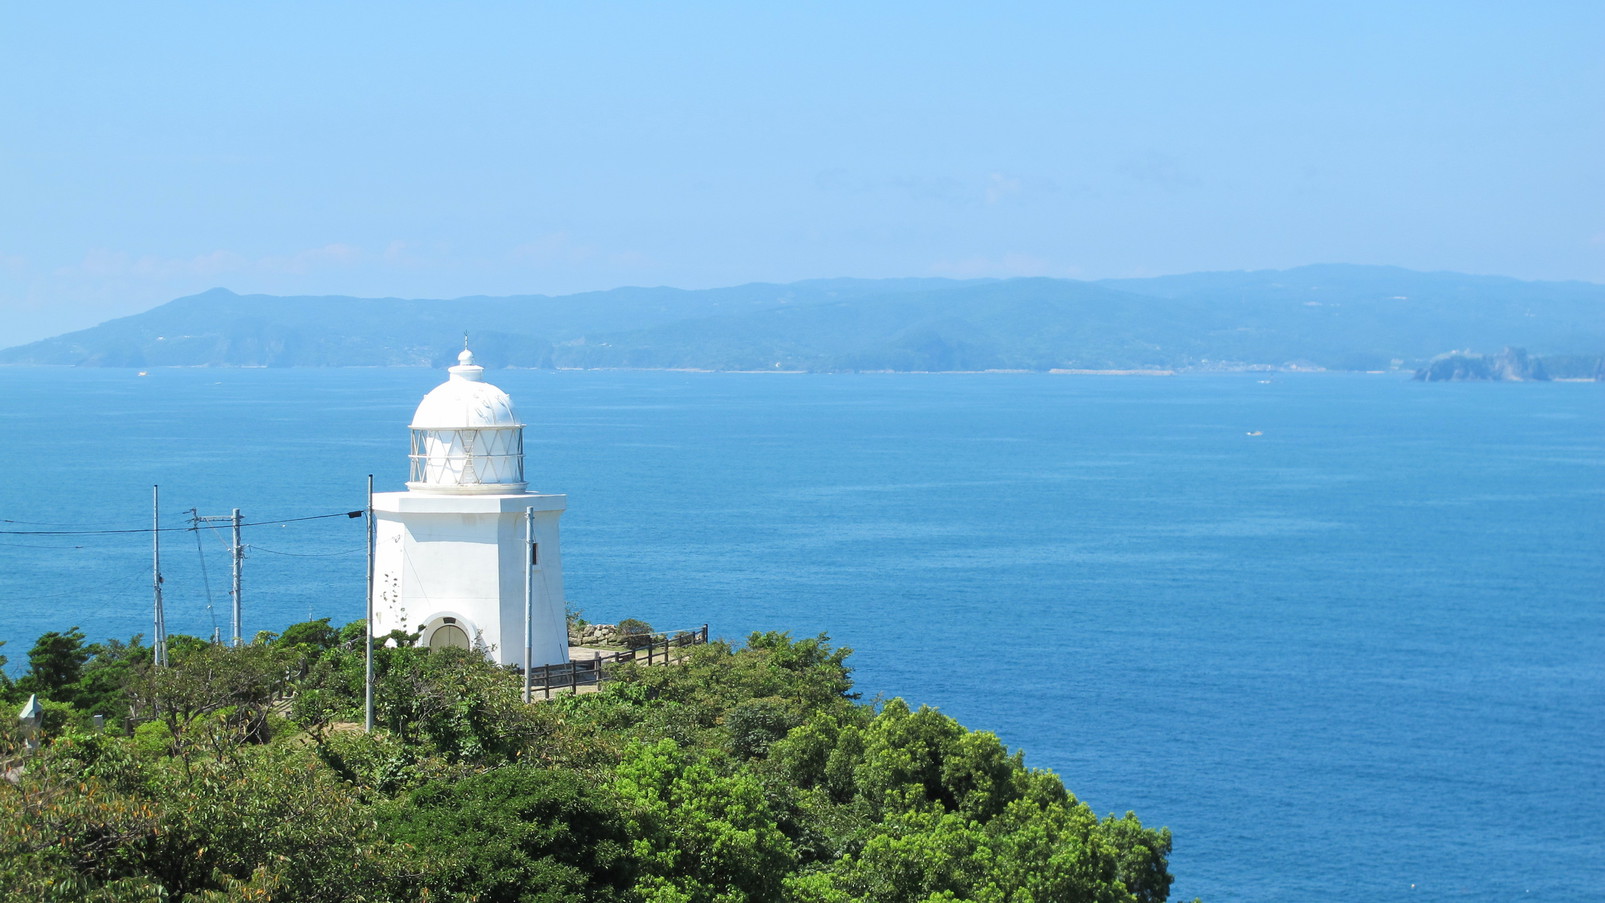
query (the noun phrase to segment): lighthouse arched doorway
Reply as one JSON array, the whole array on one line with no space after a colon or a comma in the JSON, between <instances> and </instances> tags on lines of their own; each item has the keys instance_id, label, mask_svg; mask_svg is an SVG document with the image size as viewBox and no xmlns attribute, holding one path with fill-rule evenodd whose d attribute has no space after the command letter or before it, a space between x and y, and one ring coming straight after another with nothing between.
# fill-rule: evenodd
<instances>
[{"instance_id":1,"label":"lighthouse arched doorway","mask_svg":"<svg viewBox=\"0 0 1605 903\"><path fill-rule=\"evenodd\" d=\"M449 648L468 649L472 648L472 641L467 624L454 617L442 617L429 624L423 642L426 647L432 650Z\"/></svg>"}]
</instances>

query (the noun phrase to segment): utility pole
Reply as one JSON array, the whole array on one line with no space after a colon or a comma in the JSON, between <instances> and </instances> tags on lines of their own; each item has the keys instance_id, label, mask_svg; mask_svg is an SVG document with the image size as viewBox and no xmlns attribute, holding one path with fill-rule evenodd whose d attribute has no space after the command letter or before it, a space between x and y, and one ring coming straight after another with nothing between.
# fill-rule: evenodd
<instances>
[{"instance_id":1,"label":"utility pole","mask_svg":"<svg viewBox=\"0 0 1605 903\"><path fill-rule=\"evenodd\" d=\"M367 477L367 504L365 512L366 519L367 573L365 676L365 731L372 732L375 720L374 689L374 547L375 538L373 510L373 474Z\"/></svg>"},{"instance_id":2,"label":"utility pole","mask_svg":"<svg viewBox=\"0 0 1605 903\"><path fill-rule=\"evenodd\" d=\"M233 577L232 595L233 599L232 614L233 645L238 648L242 643L242 609L241 596L244 549L241 539L242 516L239 508L233 508L232 513L232 527Z\"/></svg>"},{"instance_id":3,"label":"utility pole","mask_svg":"<svg viewBox=\"0 0 1605 903\"><path fill-rule=\"evenodd\" d=\"M243 644L243 625L241 595L244 551L241 534L242 517L240 508L233 508L231 515L207 516L199 516L197 512L192 511L196 531L202 523L229 522L232 527L232 543L231 547L232 567L232 645L237 647Z\"/></svg>"},{"instance_id":4,"label":"utility pole","mask_svg":"<svg viewBox=\"0 0 1605 903\"><path fill-rule=\"evenodd\" d=\"M167 647L160 564L159 485L153 485L153 524L152 528L153 550L153 588L154 600L153 649L154 663L158 666L167 666Z\"/></svg>"}]
</instances>

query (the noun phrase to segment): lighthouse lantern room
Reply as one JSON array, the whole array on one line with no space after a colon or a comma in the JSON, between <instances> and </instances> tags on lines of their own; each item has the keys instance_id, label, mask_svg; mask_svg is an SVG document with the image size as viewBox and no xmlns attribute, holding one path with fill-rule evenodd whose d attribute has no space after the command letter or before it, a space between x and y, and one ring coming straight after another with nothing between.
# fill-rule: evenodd
<instances>
[{"instance_id":1,"label":"lighthouse lantern room","mask_svg":"<svg viewBox=\"0 0 1605 903\"><path fill-rule=\"evenodd\" d=\"M524 467L523 429L508 395L482 379L484 371L465 347L447 381L425 395L411 422L410 475L406 491L374 494L375 544L373 592L374 636L383 637L395 630L420 633L419 643L431 648L483 646L492 659L501 664L523 664L527 639L532 645L531 663L536 666L568 661L567 629L558 538L558 520L567 503L564 495L528 491ZM526 603L532 614L526 624Z\"/></svg>"}]
</instances>

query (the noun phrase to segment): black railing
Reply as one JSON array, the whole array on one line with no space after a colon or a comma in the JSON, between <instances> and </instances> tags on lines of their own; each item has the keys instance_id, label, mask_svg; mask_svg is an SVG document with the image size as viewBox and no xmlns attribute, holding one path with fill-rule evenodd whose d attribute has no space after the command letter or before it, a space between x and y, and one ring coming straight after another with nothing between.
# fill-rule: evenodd
<instances>
[{"instance_id":1,"label":"black railing","mask_svg":"<svg viewBox=\"0 0 1605 903\"><path fill-rule=\"evenodd\" d=\"M554 691L576 693L584 686L599 686L608 679L608 666L626 662L635 662L647 665L668 664L683 657L684 653L675 651L695 646L708 644L709 628L705 623L699 630L681 631L672 636L656 634L644 645L616 652L598 653L595 657L536 667L531 670L530 681L532 691L539 691L542 699L550 699Z\"/></svg>"}]
</instances>

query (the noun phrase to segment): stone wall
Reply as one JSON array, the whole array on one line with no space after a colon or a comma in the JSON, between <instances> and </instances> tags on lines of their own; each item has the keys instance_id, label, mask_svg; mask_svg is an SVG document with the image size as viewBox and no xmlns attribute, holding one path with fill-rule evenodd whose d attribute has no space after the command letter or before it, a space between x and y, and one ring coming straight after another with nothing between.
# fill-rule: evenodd
<instances>
[{"instance_id":1,"label":"stone wall","mask_svg":"<svg viewBox=\"0 0 1605 903\"><path fill-rule=\"evenodd\" d=\"M616 625L604 624L588 624L576 632L571 626L568 641L570 646L605 646L610 647L623 645L618 629Z\"/></svg>"}]
</instances>

